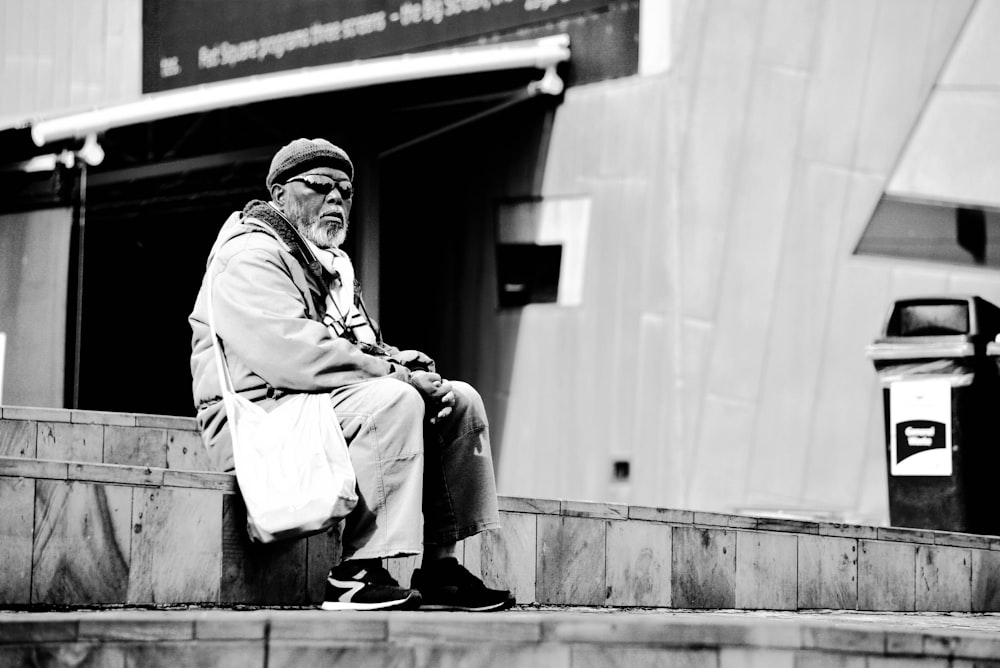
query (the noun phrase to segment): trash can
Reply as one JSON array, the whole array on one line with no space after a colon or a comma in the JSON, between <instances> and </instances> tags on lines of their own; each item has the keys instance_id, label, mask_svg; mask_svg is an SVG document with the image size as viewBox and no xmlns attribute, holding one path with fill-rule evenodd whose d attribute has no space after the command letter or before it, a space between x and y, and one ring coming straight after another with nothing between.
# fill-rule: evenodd
<instances>
[{"instance_id":1,"label":"trash can","mask_svg":"<svg viewBox=\"0 0 1000 668\"><path fill-rule=\"evenodd\" d=\"M1000 331L1000 307L976 296L960 297L948 296L897 300L891 307L881 335L866 349L881 382L884 407L890 522L894 526L1000 535L1000 513L996 509L997 489L1000 485L1000 378L998 371L1000 348L994 341Z\"/></svg>"}]
</instances>

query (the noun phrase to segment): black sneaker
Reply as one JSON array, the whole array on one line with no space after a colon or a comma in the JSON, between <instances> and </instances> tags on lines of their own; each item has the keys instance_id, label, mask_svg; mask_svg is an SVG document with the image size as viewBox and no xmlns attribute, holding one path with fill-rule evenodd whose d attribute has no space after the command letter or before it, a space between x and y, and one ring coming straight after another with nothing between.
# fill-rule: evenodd
<instances>
[{"instance_id":1,"label":"black sneaker","mask_svg":"<svg viewBox=\"0 0 1000 668\"><path fill-rule=\"evenodd\" d=\"M324 601L321 608L328 611L351 610L410 610L418 608L421 603L421 594L417 591L400 587L398 583L378 561L358 561L346 561L331 569L327 580Z\"/></svg>"},{"instance_id":2,"label":"black sneaker","mask_svg":"<svg viewBox=\"0 0 1000 668\"><path fill-rule=\"evenodd\" d=\"M423 599L422 609L473 611L482 612L502 610L512 607L516 602L514 596L508 590L496 590L487 588L483 582L458 563L454 557L440 560L428 568L414 570L411 581L411 587L419 591Z\"/></svg>"}]
</instances>

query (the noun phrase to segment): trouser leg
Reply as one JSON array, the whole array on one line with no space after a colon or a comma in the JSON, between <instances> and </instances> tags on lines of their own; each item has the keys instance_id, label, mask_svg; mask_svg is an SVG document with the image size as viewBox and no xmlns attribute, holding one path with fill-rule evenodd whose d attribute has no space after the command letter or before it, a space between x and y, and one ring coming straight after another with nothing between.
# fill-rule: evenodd
<instances>
[{"instance_id":1,"label":"trouser leg","mask_svg":"<svg viewBox=\"0 0 1000 668\"><path fill-rule=\"evenodd\" d=\"M340 388L330 394L349 448L350 457L356 472L359 491L359 504L345 520L342 541L344 559L373 559L420 553L422 549L421 530L421 500L423 492L423 443L424 403L419 393L410 385L393 378L381 378Z\"/></svg>"},{"instance_id":2,"label":"trouser leg","mask_svg":"<svg viewBox=\"0 0 1000 668\"><path fill-rule=\"evenodd\" d=\"M424 542L428 544L444 544L454 542L499 526L495 478L489 436L488 423L482 399L476 390L466 383L459 381L450 381L456 397L456 404L452 413L437 425L427 425L424 437Z\"/></svg>"}]
</instances>

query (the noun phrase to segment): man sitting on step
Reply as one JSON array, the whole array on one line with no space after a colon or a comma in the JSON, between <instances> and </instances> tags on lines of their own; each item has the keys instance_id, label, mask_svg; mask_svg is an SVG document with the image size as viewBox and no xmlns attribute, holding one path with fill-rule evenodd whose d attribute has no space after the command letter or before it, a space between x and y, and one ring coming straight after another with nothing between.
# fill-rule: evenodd
<instances>
[{"instance_id":1,"label":"man sitting on step","mask_svg":"<svg viewBox=\"0 0 1000 668\"><path fill-rule=\"evenodd\" d=\"M343 560L328 573L324 610L412 609L416 607L484 611L510 608L515 602L509 591L489 589L453 557L457 541L498 526L498 512L487 420L481 398L469 384L442 379L426 354L384 345L377 325L365 311L350 258L340 248L346 236L354 192L354 167L346 152L324 139L298 139L281 148L273 158L265 181L271 201L254 200L227 219L217 239L213 295L216 325L237 392L269 410L292 392L329 392L357 474L359 503L343 523ZM211 458L219 470L233 470L232 448L215 365L204 282L189 320L193 331L191 366L198 422ZM401 587L382 566L382 559L422 553L423 559L408 588Z\"/></svg>"}]
</instances>

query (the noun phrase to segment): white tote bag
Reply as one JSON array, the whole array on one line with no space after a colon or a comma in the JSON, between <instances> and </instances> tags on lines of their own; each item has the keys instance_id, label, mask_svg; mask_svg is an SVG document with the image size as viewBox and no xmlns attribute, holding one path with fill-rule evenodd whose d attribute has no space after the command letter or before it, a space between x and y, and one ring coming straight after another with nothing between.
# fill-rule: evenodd
<instances>
[{"instance_id":1,"label":"white tote bag","mask_svg":"<svg viewBox=\"0 0 1000 668\"><path fill-rule=\"evenodd\" d=\"M286 397L282 403L269 412L235 392L224 356L223 342L216 332L212 296L212 270L210 266L207 290L207 300L217 368L230 430L237 481L247 510L247 529L252 540L263 543L306 536L324 531L351 512L357 503L356 478L345 439L328 393L298 393Z\"/></svg>"}]
</instances>

